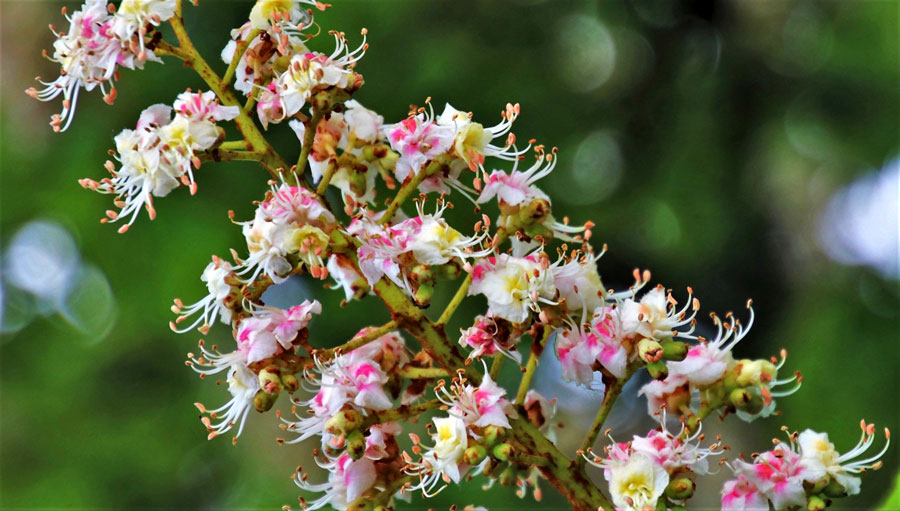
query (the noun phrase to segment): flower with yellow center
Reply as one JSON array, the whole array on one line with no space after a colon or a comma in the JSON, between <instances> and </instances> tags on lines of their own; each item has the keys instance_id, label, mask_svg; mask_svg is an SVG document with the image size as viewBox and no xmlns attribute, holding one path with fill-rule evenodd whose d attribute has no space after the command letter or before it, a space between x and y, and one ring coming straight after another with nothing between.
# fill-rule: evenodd
<instances>
[{"instance_id":1,"label":"flower with yellow center","mask_svg":"<svg viewBox=\"0 0 900 511\"><path fill-rule=\"evenodd\" d=\"M612 463L608 465L608 478L611 497L617 509L640 511L647 509L655 509L658 499L664 491L669 481L669 477L665 469L642 454L634 453L624 462Z\"/></svg>"},{"instance_id":2,"label":"flower with yellow center","mask_svg":"<svg viewBox=\"0 0 900 511\"><path fill-rule=\"evenodd\" d=\"M433 422L436 428L433 437L436 443L434 447L430 452L430 461L435 472L440 472L457 484L460 478L459 464L468 445L468 441L465 422L460 417L450 416L443 418L434 418Z\"/></svg>"}]
</instances>

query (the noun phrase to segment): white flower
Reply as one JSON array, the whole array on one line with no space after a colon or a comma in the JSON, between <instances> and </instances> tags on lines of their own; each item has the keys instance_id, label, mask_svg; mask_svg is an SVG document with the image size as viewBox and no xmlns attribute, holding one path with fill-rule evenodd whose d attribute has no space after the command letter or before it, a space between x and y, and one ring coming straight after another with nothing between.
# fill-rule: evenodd
<instances>
[{"instance_id":1,"label":"white flower","mask_svg":"<svg viewBox=\"0 0 900 511\"><path fill-rule=\"evenodd\" d=\"M184 333L198 326L200 331L205 335L218 317L223 324L230 324L232 317L232 310L229 305L229 300L235 300L235 290L225 280L233 275L231 264L214 255L212 262L207 265L201 276L201 281L205 282L208 290L207 296L186 308L180 300L176 298L172 311L179 315L175 322L170 323L170 327L177 333ZM199 317L188 326L179 329L175 326L188 317L200 311Z\"/></svg>"},{"instance_id":2,"label":"white flower","mask_svg":"<svg viewBox=\"0 0 900 511\"><path fill-rule=\"evenodd\" d=\"M519 113L520 109L518 104L514 105L507 103L505 110L501 113L502 121L495 126L488 128L477 122L472 121L470 113L460 111L446 103L444 110L437 120L437 124L444 126L453 126L456 132L453 144L453 149L456 157L472 170L483 169L484 157L492 157L513 161L528 149L518 152L511 148L516 138L510 132L511 127ZM503 147L492 145L491 140L506 136Z\"/></svg>"},{"instance_id":3,"label":"white flower","mask_svg":"<svg viewBox=\"0 0 900 511\"><path fill-rule=\"evenodd\" d=\"M685 307L679 310L675 306L677 302L668 294L663 286L659 285L653 289L649 291L638 301L629 298L620 304L622 323L623 329L628 332L635 333L647 338L651 338L659 340L669 338L675 335L688 335L692 329L686 332L675 332L676 328L686 325L691 325L699 309L699 301L692 299L690 287Z\"/></svg>"},{"instance_id":4,"label":"white flower","mask_svg":"<svg viewBox=\"0 0 900 511\"><path fill-rule=\"evenodd\" d=\"M879 460L886 452L890 443L890 432L885 429L885 435L888 441L882 450L875 455L859 459L874 443L875 435L874 425L868 424L863 421L861 425L862 435L856 446L845 454L841 455L830 441L827 433L819 433L808 429L799 434L797 441L800 452L800 465L805 469L804 476L807 481L813 482L827 475L835 480L845 491L847 495L857 495L860 490L860 478L854 475L869 469L878 468L882 465Z\"/></svg>"},{"instance_id":5,"label":"white flower","mask_svg":"<svg viewBox=\"0 0 900 511\"><path fill-rule=\"evenodd\" d=\"M669 476L664 468L641 453L632 453L626 461L613 460L604 463L604 467L608 467L607 478L612 501L620 509L642 511L647 508L654 508L669 482Z\"/></svg>"},{"instance_id":6,"label":"white flower","mask_svg":"<svg viewBox=\"0 0 900 511\"><path fill-rule=\"evenodd\" d=\"M60 77L50 82L38 81L45 86L41 91L33 87L26 90L27 94L42 101L50 101L63 94L63 111L52 116L50 124L55 131L65 131L71 123L81 87L88 91L99 87L106 102L111 104L117 95L113 83L117 76L117 67L142 68L145 60L158 60L152 52L140 50L135 53L129 45L133 32L126 31L125 37L119 38L113 29L118 19L126 19L109 14L106 0L87 0L80 9L67 16L70 29L62 33L52 29L57 38L53 45L54 50L50 60L61 65Z\"/></svg>"},{"instance_id":7,"label":"white flower","mask_svg":"<svg viewBox=\"0 0 900 511\"><path fill-rule=\"evenodd\" d=\"M239 360L242 356L235 353L223 355L214 354L206 349L201 345L205 358L197 359L189 354L192 359L191 367L203 376L216 373L228 369L228 390L232 398L222 406L213 410L209 410L200 403L194 403L200 412L209 416L203 416L201 420L209 432L207 439L211 439L228 431L236 425L238 429L235 435L234 440L241 434L249 412L254 406L254 397L260 389L257 375L243 362ZM200 367L204 364L213 368L205 370ZM213 424L212 420L218 421Z\"/></svg>"},{"instance_id":8,"label":"white flower","mask_svg":"<svg viewBox=\"0 0 900 511\"><path fill-rule=\"evenodd\" d=\"M312 511L327 506L339 510L343 510L375 484L377 476L373 460L364 457L358 460L353 460L347 452L334 459L319 465L328 471L329 475L327 482L316 484L311 484L304 475L295 474L294 481L301 489L312 492L324 492L322 496L309 503L304 502L303 508L308 511Z\"/></svg>"},{"instance_id":9,"label":"white flower","mask_svg":"<svg viewBox=\"0 0 900 511\"><path fill-rule=\"evenodd\" d=\"M112 24L112 31L122 42L129 42L134 34L138 35L139 51L135 52L140 60L146 59L145 38L145 26L150 25L157 27L163 22L175 16L176 0L123 0L115 12Z\"/></svg>"},{"instance_id":10,"label":"white flower","mask_svg":"<svg viewBox=\"0 0 900 511\"><path fill-rule=\"evenodd\" d=\"M429 459L435 472L446 474L453 482L458 483L461 475L458 467L462 460L463 455L468 446L467 428L462 418L451 416L443 418L434 418L435 431L433 435L435 446L426 455Z\"/></svg>"},{"instance_id":11,"label":"white flower","mask_svg":"<svg viewBox=\"0 0 900 511\"><path fill-rule=\"evenodd\" d=\"M754 312L750 301L748 301L749 319L746 326L737 321L734 315L729 315L724 323L717 315L711 316L718 330L714 340L691 346L684 360L667 364L670 374L682 375L694 385L702 386L711 384L719 380L728 368L734 365L732 351L736 344L742 340L751 329L754 321Z\"/></svg>"},{"instance_id":12,"label":"white flower","mask_svg":"<svg viewBox=\"0 0 900 511\"><path fill-rule=\"evenodd\" d=\"M361 105L358 101L351 99L344 104L345 109L343 113L343 118L347 126L349 134L353 136L358 140L367 143L373 143L382 138L383 117Z\"/></svg>"},{"instance_id":13,"label":"white flower","mask_svg":"<svg viewBox=\"0 0 900 511\"><path fill-rule=\"evenodd\" d=\"M522 257L516 257L505 254L490 256L479 261L472 270L473 278L468 295L482 294L487 298L489 306L489 315L503 318L514 323L524 323L533 312L540 312L539 303L552 304L556 290L554 286L553 275L548 269L544 253L537 253Z\"/></svg>"}]
</instances>

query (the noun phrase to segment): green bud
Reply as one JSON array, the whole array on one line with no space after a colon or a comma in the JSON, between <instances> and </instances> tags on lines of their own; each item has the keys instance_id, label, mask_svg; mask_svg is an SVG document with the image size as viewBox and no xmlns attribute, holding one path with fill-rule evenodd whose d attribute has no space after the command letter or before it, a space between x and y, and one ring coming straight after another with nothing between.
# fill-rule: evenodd
<instances>
[{"instance_id":1,"label":"green bud","mask_svg":"<svg viewBox=\"0 0 900 511\"><path fill-rule=\"evenodd\" d=\"M748 389L736 389L731 392L729 397L732 404L736 409L754 415L762 411L764 404L762 398L758 393L749 391Z\"/></svg>"},{"instance_id":2,"label":"green bud","mask_svg":"<svg viewBox=\"0 0 900 511\"><path fill-rule=\"evenodd\" d=\"M685 359L689 349L687 344L681 341L667 340L660 343L663 350L663 359L670 361L681 361Z\"/></svg>"},{"instance_id":3,"label":"green bud","mask_svg":"<svg viewBox=\"0 0 900 511\"><path fill-rule=\"evenodd\" d=\"M826 496L832 498L841 498L847 496L847 491L836 479L832 478L829 482L824 489L822 493Z\"/></svg>"},{"instance_id":4,"label":"green bud","mask_svg":"<svg viewBox=\"0 0 900 511\"><path fill-rule=\"evenodd\" d=\"M806 493L810 495L817 494L821 493L828 485L831 479L826 475L826 476L816 481L812 482L805 481L804 486Z\"/></svg>"},{"instance_id":5,"label":"green bud","mask_svg":"<svg viewBox=\"0 0 900 511\"><path fill-rule=\"evenodd\" d=\"M647 364L651 364L660 361L663 356L663 349L660 343L654 339L642 338L638 343L637 348L640 359Z\"/></svg>"},{"instance_id":6,"label":"green bud","mask_svg":"<svg viewBox=\"0 0 900 511\"><path fill-rule=\"evenodd\" d=\"M740 371L737 377L737 384L742 387L757 386L771 381L775 378L776 372L776 368L769 360L742 360L740 363Z\"/></svg>"},{"instance_id":7,"label":"green bud","mask_svg":"<svg viewBox=\"0 0 900 511\"><path fill-rule=\"evenodd\" d=\"M658 361L647 364L647 369L651 377L657 380L661 380L665 379L668 375L668 369L664 361L658 359Z\"/></svg>"},{"instance_id":8,"label":"green bud","mask_svg":"<svg viewBox=\"0 0 900 511\"><path fill-rule=\"evenodd\" d=\"M419 285L414 294L413 298L416 303L419 307L425 307L430 304L434 291L434 287L432 283L428 282L429 283L423 283Z\"/></svg>"},{"instance_id":9,"label":"green bud","mask_svg":"<svg viewBox=\"0 0 900 511\"><path fill-rule=\"evenodd\" d=\"M487 455L487 451L485 447L477 444L473 446L466 449L463 456L463 460L470 465L477 465L481 463Z\"/></svg>"},{"instance_id":10,"label":"green bud","mask_svg":"<svg viewBox=\"0 0 900 511\"><path fill-rule=\"evenodd\" d=\"M281 376L281 383L284 389L289 393L293 393L299 389L300 385L298 378L292 374L285 374Z\"/></svg>"},{"instance_id":11,"label":"green bud","mask_svg":"<svg viewBox=\"0 0 900 511\"><path fill-rule=\"evenodd\" d=\"M512 486L516 483L517 479L517 472L515 468L511 466L509 466L500 474L499 479L500 484L504 486Z\"/></svg>"},{"instance_id":12,"label":"green bud","mask_svg":"<svg viewBox=\"0 0 900 511\"><path fill-rule=\"evenodd\" d=\"M691 479L684 477L680 477L671 480L666 489L666 494L670 499L677 500L684 500L693 496L696 487L695 483Z\"/></svg>"},{"instance_id":13,"label":"green bud","mask_svg":"<svg viewBox=\"0 0 900 511\"><path fill-rule=\"evenodd\" d=\"M364 435L361 431L357 430L350 433L347 437L347 451L351 458L355 460L361 459L365 453L366 447L366 441Z\"/></svg>"},{"instance_id":14,"label":"green bud","mask_svg":"<svg viewBox=\"0 0 900 511\"><path fill-rule=\"evenodd\" d=\"M821 511L825 510L829 503L818 495L813 495L809 497L807 507L807 511Z\"/></svg>"},{"instance_id":15,"label":"green bud","mask_svg":"<svg viewBox=\"0 0 900 511\"><path fill-rule=\"evenodd\" d=\"M260 389L256 394L253 401L255 409L260 412L265 412L271 409L277 397L277 394L270 394Z\"/></svg>"},{"instance_id":16,"label":"green bud","mask_svg":"<svg viewBox=\"0 0 900 511\"><path fill-rule=\"evenodd\" d=\"M508 461L513 453L513 448L511 444L505 443L501 443L493 447L492 453L493 457L499 460L504 461Z\"/></svg>"},{"instance_id":17,"label":"green bud","mask_svg":"<svg viewBox=\"0 0 900 511\"><path fill-rule=\"evenodd\" d=\"M492 426L487 426L484 430L484 443L487 447L491 447L495 445L504 434L503 429L497 426L490 425Z\"/></svg>"},{"instance_id":18,"label":"green bud","mask_svg":"<svg viewBox=\"0 0 900 511\"><path fill-rule=\"evenodd\" d=\"M363 421L363 417L358 411L350 409L342 411L336 414L325 423L324 430L332 434L347 434L355 430L360 427Z\"/></svg>"},{"instance_id":19,"label":"green bud","mask_svg":"<svg viewBox=\"0 0 900 511\"><path fill-rule=\"evenodd\" d=\"M282 386L279 368L273 366L269 366L259 372L258 376L259 386L265 393L276 395L282 390Z\"/></svg>"}]
</instances>

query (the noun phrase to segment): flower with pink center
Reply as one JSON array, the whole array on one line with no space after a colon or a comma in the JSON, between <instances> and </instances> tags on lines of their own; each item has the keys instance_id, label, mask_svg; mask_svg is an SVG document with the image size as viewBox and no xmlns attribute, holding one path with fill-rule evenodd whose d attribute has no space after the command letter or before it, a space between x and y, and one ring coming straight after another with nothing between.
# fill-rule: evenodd
<instances>
[{"instance_id":1,"label":"flower with pink center","mask_svg":"<svg viewBox=\"0 0 900 511\"><path fill-rule=\"evenodd\" d=\"M677 433L673 433L668 430L666 423L667 414L657 412L656 416L660 423L660 427L650 431L646 436L634 436L631 443L631 450L642 453L671 473L678 470L688 469L693 472L702 475L710 474L708 457L722 453L718 441L707 447L701 447L700 444L704 438L701 427L692 432L688 432L683 421Z\"/></svg>"},{"instance_id":2,"label":"flower with pink center","mask_svg":"<svg viewBox=\"0 0 900 511\"><path fill-rule=\"evenodd\" d=\"M348 407L363 412L367 410L386 410L392 408L393 404L384 387L389 379L376 357L385 363L385 353L391 353L393 358L398 356L394 351L402 346L402 340L397 334L388 334L370 344L344 355L336 355L332 361L324 362L315 357L316 369L304 372L304 387L315 394L311 399L304 401L294 400L295 404L301 405L312 411L312 415L294 413L300 419L296 421L283 420L287 424L286 429L300 435L288 443L296 443L316 435L323 435L325 423L338 412Z\"/></svg>"},{"instance_id":3,"label":"flower with pink center","mask_svg":"<svg viewBox=\"0 0 900 511\"><path fill-rule=\"evenodd\" d=\"M491 425L504 428L510 428L508 417L516 417L517 415L511 403L505 398L506 390L495 383L488 374L486 374L478 387L456 383L448 392L444 387L440 387L439 399L450 407L449 414L462 418L467 427L477 427L481 428Z\"/></svg>"},{"instance_id":4,"label":"flower with pink center","mask_svg":"<svg viewBox=\"0 0 900 511\"><path fill-rule=\"evenodd\" d=\"M129 44L134 32L129 32L120 38L114 31L115 27L124 27L125 17L108 12L106 0L87 0L80 9L66 16L69 23L69 31L58 32L50 25L57 39L53 45L54 50L50 60L61 65L60 76L51 82L39 81L45 87L40 90L33 87L25 91L29 96L44 101L50 101L63 94L63 111L52 116L50 124L55 131L65 131L71 124L81 88L90 91L99 87L107 103L111 104L117 95L113 84L119 66L131 69L142 68L145 60L161 61L151 52Z\"/></svg>"},{"instance_id":5,"label":"flower with pink center","mask_svg":"<svg viewBox=\"0 0 900 511\"><path fill-rule=\"evenodd\" d=\"M367 431L366 442L365 457L372 460L379 460L389 457L388 448L388 440L399 434L402 430L401 426L395 422L379 424L370 427Z\"/></svg>"},{"instance_id":6,"label":"flower with pink center","mask_svg":"<svg viewBox=\"0 0 900 511\"><path fill-rule=\"evenodd\" d=\"M295 474L294 480L298 487L306 491L324 494L311 502L305 502L304 510L312 511L327 506L340 510L346 509L351 503L361 496L374 485L377 477L374 461L365 457L354 461L346 452L335 458L319 465L330 472L326 483L314 484L309 482L306 475Z\"/></svg>"},{"instance_id":7,"label":"flower with pink center","mask_svg":"<svg viewBox=\"0 0 900 511\"><path fill-rule=\"evenodd\" d=\"M593 373L597 363L617 378L624 376L628 361L629 353L623 343L624 338L616 309L612 307L602 306L596 309L590 323L584 323L584 313L581 325L576 326L570 320L568 328L561 330L557 336L556 347L561 364L564 379L588 386L594 381Z\"/></svg>"},{"instance_id":8,"label":"flower with pink center","mask_svg":"<svg viewBox=\"0 0 900 511\"><path fill-rule=\"evenodd\" d=\"M270 357L284 350L291 350L293 341L301 330L307 327L313 313L321 314L321 306L319 302L306 300L302 303L287 310L261 306L253 307L252 316L241 321L235 333L239 351L246 354L246 362L250 364Z\"/></svg>"},{"instance_id":9,"label":"flower with pink center","mask_svg":"<svg viewBox=\"0 0 900 511\"><path fill-rule=\"evenodd\" d=\"M240 111L239 106L224 106L220 104L218 99L213 91L201 92L195 93L190 91L179 94L173 106L176 113L192 121L214 121L231 120L237 117Z\"/></svg>"},{"instance_id":10,"label":"flower with pink center","mask_svg":"<svg viewBox=\"0 0 900 511\"><path fill-rule=\"evenodd\" d=\"M498 320L488 316L476 316L473 326L461 331L459 342L460 346L466 346L472 349L467 358L470 360L500 353L520 363L522 354L515 350L516 344L518 339L513 337L508 325L503 319Z\"/></svg>"},{"instance_id":11,"label":"flower with pink center","mask_svg":"<svg viewBox=\"0 0 900 511\"><path fill-rule=\"evenodd\" d=\"M438 156L447 152L453 144L456 133L455 127L440 125L434 122L431 112L427 114L421 113L410 117L396 124L384 126L384 131L393 149L399 153L400 157L396 163L395 174L398 180L402 183L409 177L418 175L423 169L426 163Z\"/></svg>"},{"instance_id":12,"label":"flower with pink center","mask_svg":"<svg viewBox=\"0 0 900 511\"><path fill-rule=\"evenodd\" d=\"M767 499L743 474L739 474L737 478L725 482L721 492L721 511L769 511L770 507Z\"/></svg>"},{"instance_id":13,"label":"flower with pink center","mask_svg":"<svg viewBox=\"0 0 900 511\"><path fill-rule=\"evenodd\" d=\"M776 511L788 509L794 506L806 506L806 494L803 484L806 475L798 453L783 443L779 443L774 449L762 453L757 456L752 464L737 460L733 461L735 473L742 475L770 501Z\"/></svg>"}]
</instances>

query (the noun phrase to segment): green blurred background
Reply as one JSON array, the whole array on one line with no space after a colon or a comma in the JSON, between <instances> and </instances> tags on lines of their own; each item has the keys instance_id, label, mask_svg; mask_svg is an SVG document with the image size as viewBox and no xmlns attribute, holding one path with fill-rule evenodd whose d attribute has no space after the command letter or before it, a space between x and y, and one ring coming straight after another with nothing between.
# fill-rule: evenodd
<instances>
[{"instance_id":1,"label":"green blurred background","mask_svg":"<svg viewBox=\"0 0 900 511\"><path fill-rule=\"evenodd\" d=\"M755 299L758 325L737 351L742 356L767 356L789 348L788 368L804 371L804 389L779 403L784 415L746 425L734 418L709 430L723 432L736 452L763 450L782 424L828 431L840 451L856 442L859 418L898 428L898 189L900 185L900 35L897 2L723 2L630 0L626 2L498 1L334 1L335 7L316 17L324 29L344 29L355 42L360 26L368 27L370 49L358 68L368 82L355 97L393 122L430 95L439 109L446 100L486 124L496 121L505 102L521 102L523 112L514 129L520 140L534 139L560 148L560 166L541 186L551 194L558 216L595 220L594 240L611 248L599 265L607 283L622 288L634 266L652 268L656 280L677 290L692 285L707 311L742 310L746 297ZM105 106L97 93L83 95L71 130L55 135L45 123L60 105L35 102L23 94L35 75L54 78L59 69L39 56L53 42L47 23L63 24L59 1L1 1L2 141L0 145L3 330L0 365L0 508L143 508L273 509L296 502L297 490L288 478L296 464L309 465L311 445L278 447L274 415L253 416L237 447L224 438L208 443L192 402L223 402L226 390L200 380L181 362L198 337L174 335L166 326L172 297L193 301L206 292L198 279L211 254L244 249L239 229L226 219L229 208L249 219L267 174L252 164L206 164L198 173L199 193L192 198L181 188L157 203L158 220L140 219L125 236L97 223L111 198L81 190L75 179L101 176L113 135L134 124L140 109L203 83L173 60L123 74L115 107ZM368 301L339 309L340 294L298 281L278 290L285 301L315 295L326 309L313 323L312 341L322 346L339 345L363 325L384 321L385 313ZM217 58L231 28L241 25L253 2L201 0L199 7L186 6L186 21L202 54L224 70ZM417 496L409 508L446 508L452 503L486 505L489 509L560 508L565 504L548 488L543 502L517 501L510 490L470 484L425 502ZM561 442L572 452L596 408L598 395L559 384L548 359L536 382L544 392L561 396L561 414L570 422ZM834 509L872 509L887 496L899 464L897 447L885 459L885 470L865 475L862 496L836 502ZM644 403L633 398L619 404L612 422L620 439L648 427ZM694 509L714 509L723 474L703 483ZM271 137L290 160L300 149L288 126L276 126ZM501 380L511 389L518 372L508 364ZM207 339L228 342L230 333L219 325ZM333 43L323 36L312 47L329 52ZM457 319L477 314L477 304L462 309Z\"/></svg>"}]
</instances>

